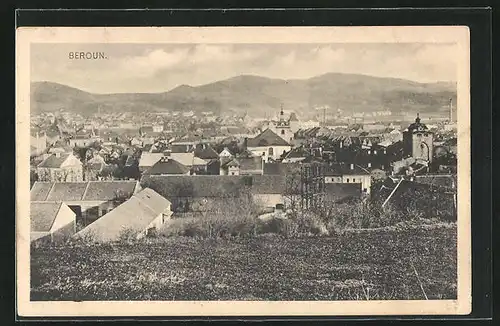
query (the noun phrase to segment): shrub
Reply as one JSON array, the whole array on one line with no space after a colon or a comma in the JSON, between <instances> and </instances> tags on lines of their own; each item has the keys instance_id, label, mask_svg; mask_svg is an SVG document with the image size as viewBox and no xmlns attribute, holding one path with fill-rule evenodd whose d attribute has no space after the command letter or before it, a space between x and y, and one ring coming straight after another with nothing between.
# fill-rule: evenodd
<instances>
[{"instance_id":1,"label":"shrub","mask_svg":"<svg viewBox=\"0 0 500 326\"><path fill-rule=\"evenodd\" d=\"M129 228L124 228L119 232L118 242L123 243L129 243L134 241L137 240L137 233L133 230Z\"/></svg>"}]
</instances>

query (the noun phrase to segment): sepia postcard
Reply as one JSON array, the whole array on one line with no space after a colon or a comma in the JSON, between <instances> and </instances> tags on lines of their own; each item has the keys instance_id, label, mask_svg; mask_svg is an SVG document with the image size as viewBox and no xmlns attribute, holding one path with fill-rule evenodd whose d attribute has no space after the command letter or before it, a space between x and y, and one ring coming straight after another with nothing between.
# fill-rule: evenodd
<instances>
[{"instance_id":1,"label":"sepia postcard","mask_svg":"<svg viewBox=\"0 0 500 326\"><path fill-rule=\"evenodd\" d=\"M470 116L469 71L469 29L463 26L351 27L26 27L16 29L16 212L17 312L22 317L143 316L340 316L419 315L465 315L471 312Z\"/></svg>"}]
</instances>

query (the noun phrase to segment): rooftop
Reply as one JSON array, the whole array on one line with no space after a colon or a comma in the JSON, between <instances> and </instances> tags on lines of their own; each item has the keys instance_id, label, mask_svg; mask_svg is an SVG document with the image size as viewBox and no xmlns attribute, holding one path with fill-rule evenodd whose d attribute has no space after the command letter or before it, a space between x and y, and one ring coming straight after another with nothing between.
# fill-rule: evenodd
<instances>
[{"instance_id":1,"label":"rooftop","mask_svg":"<svg viewBox=\"0 0 500 326\"><path fill-rule=\"evenodd\" d=\"M31 232L49 232L58 213L62 204L61 202L31 202L30 205Z\"/></svg>"},{"instance_id":2,"label":"rooftop","mask_svg":"<svg viewBox=\"0 0 500 326\"><path fill-rule=\"evenodd\" d=\"M187 174L190 170L188 167L177 161L173 159L169 158L162 158L157 162L149 169L144 173L147 175L173 175L178 174L182 175Z\"/></svg>"},{"instance_id":3,"label":"rooftop","mask_svg":"<svg viewBox=\"0 0 500 326\"><path fill-rule=\"evenodd\" d=\"M130 196L137 190L138 182L136 181L91 181L87 182L35 182L30 191L31 201L105 201L114 200L117 195L123 194Z\"/></svg>"},{"instance_id":4,"label":"rooftop","mask_svg":"<svg viewBox=\"0 0 500 326\"><path fill-rule=\"evenodd\" d=\"M79 232L75 234L75 237L85 236L90 233L98 241L113 241L118 240L124 231L131 231L137 233L144 231L158 216L170 208L171 203L166 199L151 189L144 189L132 197Z\"/></svg>"},{"instance_id":5,"label":"rooftop","mask_svg":"<svg viewBox=\"0 0 500 326\"><path fill-rule=\"evenodd\" d=\"M290 146L290 144L271 130L267 129L255 137L251 139L248 139L247 144L248 147L274 146Z\"/></svg>"},{"instance_id":6,"label":"rooftop","mask_svg":"<svg viewBox=\"0 0 500 326\"><path fill-rule=\"evenodd\" d=\"M38 165L38 167L45 168L60 168L61 166L68 158L73 153L64 152L62 153L55 153L48 157Z\"/></svg>"}]
</instances>

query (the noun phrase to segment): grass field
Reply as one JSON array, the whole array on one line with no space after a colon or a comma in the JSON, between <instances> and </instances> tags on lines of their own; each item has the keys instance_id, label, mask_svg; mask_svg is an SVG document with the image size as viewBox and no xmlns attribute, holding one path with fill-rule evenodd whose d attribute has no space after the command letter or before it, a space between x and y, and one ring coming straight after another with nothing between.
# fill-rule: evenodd
<instances>
[{"instance_id":1,"label":"grass field","mask_svg":"<svg viewBox=\"0 0 500 326\"><path fill-rule=\"evenodd\" d=\"M131 244L81 245L33 248L31 254L31 300L68 300L72 301L89 300L357 300L414 299L456 299L456 230L455 223L394 229L355 230L325 237L284 238L277 235L265 235L249 238L222 239L162 238L150 239Z\"/></svg>"}]
</instances>

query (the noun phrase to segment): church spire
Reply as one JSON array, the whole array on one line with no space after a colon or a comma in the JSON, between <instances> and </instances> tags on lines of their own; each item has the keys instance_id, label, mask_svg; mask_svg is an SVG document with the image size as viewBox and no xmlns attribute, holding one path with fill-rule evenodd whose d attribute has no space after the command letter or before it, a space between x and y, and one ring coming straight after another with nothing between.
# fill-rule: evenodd
<instances>
[{"instance_id":1,"label":"church spire","mask_svg":"<svg viewBox=\"0 0 500 326\"><path fill-rule=\"evenodd\" d=\"M420 121L419 114L418 112L417 115L417 116L415 120L416 123L419 124L421 120Z\"/></svg>"}]
</instances>

